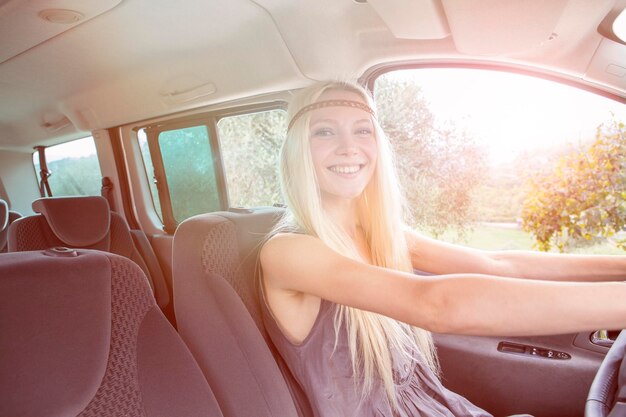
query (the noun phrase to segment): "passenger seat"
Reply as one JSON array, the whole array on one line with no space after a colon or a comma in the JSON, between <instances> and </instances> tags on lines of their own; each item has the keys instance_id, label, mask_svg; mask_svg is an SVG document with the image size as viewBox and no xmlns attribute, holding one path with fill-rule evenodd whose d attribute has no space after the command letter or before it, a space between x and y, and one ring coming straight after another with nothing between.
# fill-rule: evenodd
<instances>
[{"instance_id":1,"label":"passenger seat","mask_svg":"<svg viewBox=\"0 0 626 417\"><path fill-rule=\"evenodd\" d=\"M180 224L174 236L173 249L173 297L179 333L195 357L214 391L225 417L290 417L311 415L308 403L285 367L279 369L280 357L274 358L269 338L264 330L254 278L259 245L282 213L280 209L269 208L243 213L220 212L195 216Z\"/></svg>"},{"instance_id":2,"label":"passenger seat","mask_svg":"<svg viewBox=\"0 0 626 417\"><path fill-rule=\"evenodd\" d=\"M85 416L180 417L223 417L212 391L191 354L155 303L145 275L137 265L125 257L98 251L55 248L44 251L0 253L0 416Z\"/></svg>"},{"instance_id":3,"label":"passenger seat","mask_svg":"<svg viewBox=\"0 0 626 417\"><path fill-rule=\"evenodd\" d=\"M170 295L162 272L153 268L152 273L147 265L155 265L156 257L152 251L153 259L148 259L148 264L137 249L126 221L118 214L110 210L107 200L100 196L80 196L76 197L53 197L36 199L32 205L33 211L40 214L23 217L17 220L9 227L8 251L24 251L41 250L57 246L100 250L120 255L130 259L139 265L147 275L158 305L163 309L170 303ZM161 272L159 276L156 272Z\"/></svg>"}]
</instances>

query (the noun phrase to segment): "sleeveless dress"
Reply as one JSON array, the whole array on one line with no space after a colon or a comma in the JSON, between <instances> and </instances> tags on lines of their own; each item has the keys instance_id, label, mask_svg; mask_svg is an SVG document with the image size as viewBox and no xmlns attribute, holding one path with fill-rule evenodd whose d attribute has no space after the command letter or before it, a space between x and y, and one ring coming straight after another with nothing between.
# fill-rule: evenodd
<instances>
[{"instance_id":1,"label":"sleeveless dress","mask_svg":"<svg viewBox=\"0 0 626 417\"><path fill-rule=\"evenodd\" d=\"M397 390L397 401L399 410L394 410L389 402L381 380L375 381L371 392L363 398L360 390L354 384L351 361L346 332L342 331L335 346L334 314L339 305L322 299L317 318L308 336L299 344L295 344L285 337L268 306L263 296L261 302L264 323L271 339L310 401L315 417L466 417L492 417L490 414L470 403L467 399L446 389L430 369L419 360L403 359L393 355L393 375Z\"/></svg>"}]
</instances>

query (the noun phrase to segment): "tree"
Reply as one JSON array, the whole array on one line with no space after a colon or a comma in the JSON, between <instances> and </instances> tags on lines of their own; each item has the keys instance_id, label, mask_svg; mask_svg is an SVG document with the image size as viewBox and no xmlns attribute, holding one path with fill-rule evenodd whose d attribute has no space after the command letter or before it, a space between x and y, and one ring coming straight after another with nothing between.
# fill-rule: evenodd
<instances>
[{"instance_id":1,"label":"tree","mask_svg":"<svg viewBox=\"0 0 626 417\"><path fill-rule=\"evenodd\" d=\"M406 195L411 213L411 222L414 227L426 229L434 235L439 235L449 228L463 229L473 220L472 193L482 180L486 165L482 150L467 132L461 130L453 124L438 125L420 88L416 83L409 80L399 80L382 76L376 81L375 98L379 111L379 121L388 136L395 151L400 179Z\"/></svg>"},{"instance_id":2,"label":"tree","mask_svg":"<svg viewBox=\"0 0 626 417\"><path fill-rule=\"evenodd\" d=\"M101 189L101 172L96 154L83 157L70 157L48 162L48 168L52 174L49 179L51 190L54 196L100 195ZM40 172L37 172L38 177Z\"/></svg>"},{"instance_id":3,"label":"tree","mask_svg":"<svg viewBox=\"0 0 626 417\"><path fill-rule=\"evenodd\" d=\"M622 122L613 120L598 127L595 140L588 148L560 158L552 170L545 172L538 172L527 179L527 191L522 210L523 228L535 236L537 249L548 251L554 246L563 252L567 246L579 241L613 237L626 226L626 131ZM626 250L626 241L617 239L614 243Z\"/></svg>"},{"instance_id":4,"label":"tree","mask_svg":"<svg viewBox=\"0 0 626 417\"><path fill-rule=\"evenodd\" d=\"M222 157L224 164L230 204L234 206L254 207L282 203L282 198L278 176L279 156L279 150L286 134L286 113L281 110L266 111L223 118L219 122L218 127Z\"/></svg>"}]
</instances>

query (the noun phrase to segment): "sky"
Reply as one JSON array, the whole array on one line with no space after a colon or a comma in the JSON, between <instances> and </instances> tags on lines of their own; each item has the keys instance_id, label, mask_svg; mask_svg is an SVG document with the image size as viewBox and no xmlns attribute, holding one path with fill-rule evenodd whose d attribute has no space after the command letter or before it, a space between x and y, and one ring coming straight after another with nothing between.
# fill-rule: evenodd
<instances>
[{"instance_id":1,"label":"sky","mask_svg":"<svg viewBox=\"0 0 626 417\"><path fill-rule=\"evenodd\" d=\"M464 126L473 133L476 140L487 145L493 162L506 162L513 159L520 150L538 148L557 143L578 143L594 138L597 126L611 119L611 111L618 120L626 122L626 105L592 93L565 85L524 75L483 70L452 69L430 69L408 70L396 76L414 80L419 84L438 122L452 121L459 126Z\"/></svg>"},{"instance_id":2,"label":"sky","mask_svg":"<svg viewBox=\"0 0 626 417\"><path fill-rule=\"evenodd\" d=\"M47 162L50 162L69 157L75 158L79 158L92 155L96 155L96 150L95 145L91 136L85 138L64 143L46 148L45 154ZM34 163L38 166L39 163L36 151L34 157Z\"/></svg>"}]
</instances>

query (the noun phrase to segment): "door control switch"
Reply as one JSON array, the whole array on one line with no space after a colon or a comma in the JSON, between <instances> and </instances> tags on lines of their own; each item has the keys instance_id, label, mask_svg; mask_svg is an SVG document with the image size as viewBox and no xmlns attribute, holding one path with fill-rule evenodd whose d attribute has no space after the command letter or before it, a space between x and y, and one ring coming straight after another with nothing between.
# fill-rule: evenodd
<instances>
[{"instance_id":1,"label":"door control switch","mask_svg":"<svg viewBox=\"0 0 626 417\"><path fill-rule=\"evenodd\" d=\"M558 360L567 360L571 359L571 355L565 352L534 346L502 341L498 345L498 351L506 353L526 355Z\"/></svg>"}]
</instances>

